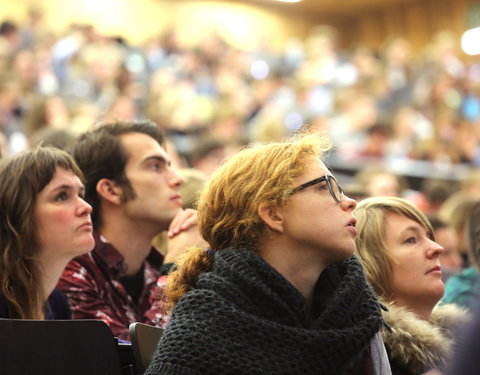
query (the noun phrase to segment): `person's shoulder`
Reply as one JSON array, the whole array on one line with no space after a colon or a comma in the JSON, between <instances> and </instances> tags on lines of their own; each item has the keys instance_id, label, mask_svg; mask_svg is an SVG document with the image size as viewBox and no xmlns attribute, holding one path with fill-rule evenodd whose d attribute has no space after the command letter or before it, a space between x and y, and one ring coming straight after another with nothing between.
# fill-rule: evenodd
<instances>
[{"instance_id":1,"label":"person's shoulder","mask_svg":"<svg viewBox=\"0 0 480 375\"><path fill-rule=\"evenodd\" d=\"M96 268L97 266L96 262L94 258L93 253L94 250L91 251L85 254L80 255L72 259L67 265L66 269L76 269L80 267L90 268L92 267Z\"/></svg>"},{"instance_id":2,"label":"person's shoulder","mask_svg":"<svg viewBox=\"0 0 480 375\"><path fill-rule=\"evenodd\" d=\"M90 252L76 257L69 262L65 268L61 276L57 286L62 292L67 294L66 291L70 289L72 286L79 287L79 284L89 284L102 277L103 274L100 268L92 257Z\"/></svg>"},{"instance_id":3,"label":"person's shoulder","mask_svg":"<svg viewBox=\"0 0 480 375\"><path fill-rule=\"evenodd\" d=\"M203 319L211 319L210 313L214 311L225 309L226 306L230 305L226 299L220 294L208 289L196 288L189 291L180 298L173 311L175 313L188 316L193 319L197 319L204 315Z\"/></svg>"},{"instance_id":4,"label":"person's shoulder","mask_svg":"<svg viewBox=\"0 0 480 375\"><path fill-rule=\"evenodd\" d=\"M450 337L454 336L468 323L472 320L472 316L468 309L454 303L449 303L447 304L437 305L433 310L430 318L430 322L435 326L441 328L443 332L447 333Z\"/></svg>"},{"instance_id":5,"label":"person's shoulder","mask_svg":"<svg viewBox=\"0 0 480 375\"><path fill-rule=\"evenodd\" d=\"M64 319L71 319L71 312L67 300L65 296L59 289L55 288L48 298L48 302L50 309L51 314L48 318L57 320Z\"/></svg>"},{"instance_id":6,"label":"person's shoulder","mask_svg":"<svg viewBox=\"0 0 480 375\"><path fill-rule=\"evenodd\" d=\"M480 279L480 273L478 269L474 266L469 266L471 267L466 268L456 275L459 279L466 278L475 278Z\"/></svg>"},{"instance_id":7,"label":"person's shoulder","mask_svg":"<svg viewBox=\"0 0 480 375\"><path fill-rule=\"evenodd\" d=\"M48 299L49 302L66 302L66 298L65 296L59 289L55 288L50 295Z\"/></svg>"},{"instance_id":8,"label":"person's shoulder","mask_svg":"<svg viewBox=\"0 0 480 375\"><path fill-rule=\"evenodd\" d=\"M414 373L409 370L404 366L397 361L396 360L392 360L390 361L391 371L392 375L414 375Z\"/></svg>"},{"instance_id":9,"label":"person's shoulder","mask_svg":"<svg viewBox=\"0 0 480 375\"><path fill-rule=\"evenodd\" d=\"M465 270L467 274L459 275L452 280L453 277L448 280L445 286L445 292L439 304L443 306L449 304L456 304L467 309L471 309L478 305L478 301L480 298L480 274L475 270Z\"/></svg>"},{"instance_id":10,"label":"person's shoulder","mask_svg":"<svg viewBox=\"0 0 480 375\"><path fill-rule=\"evenodd\" d=\"M471 267L463 270L459 273L455 275L453 275L446 281L445 286L447 290L455 289L460 288L463 286L468 286L471 284L471 280L476 279L480 279L480 273Z\"/></svg>"}]
</instances>

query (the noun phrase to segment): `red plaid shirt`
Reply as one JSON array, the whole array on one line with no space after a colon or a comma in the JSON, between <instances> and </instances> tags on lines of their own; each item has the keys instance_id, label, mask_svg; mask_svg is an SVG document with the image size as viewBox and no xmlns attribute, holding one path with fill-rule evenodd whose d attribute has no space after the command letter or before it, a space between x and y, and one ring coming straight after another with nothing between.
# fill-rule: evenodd
<instances>
[{"instance_id":1,"label":"red plaid shirt","mask_svg":"<svg viewBox=\"0 0 480 375\"><path fill-rule=\"evenodd\" d=\"M128 326L134 322L140 322L164 328L169 319L162 304L159 300L162 296L167 277L165 276L160 277L159 269L163 261L163 257L154 247L144 263L144 285L137 304L135 303L125 289L120 280L125 275L126 265L123 257L106 239L95 233L95 248L89 253L75 258L67 266L57 286L67 297L72 313L72 319L95 319L102 320L109 325L115 336L124 339L129 339Z\"/></svg>"}]
</instances>

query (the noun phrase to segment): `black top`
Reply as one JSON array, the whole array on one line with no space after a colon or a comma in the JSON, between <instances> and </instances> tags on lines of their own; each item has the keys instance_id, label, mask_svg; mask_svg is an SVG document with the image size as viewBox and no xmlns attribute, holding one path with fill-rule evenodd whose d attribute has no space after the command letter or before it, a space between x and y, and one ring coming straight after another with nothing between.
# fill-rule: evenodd
<instances>
[{"instance_id":1,"label":"black top","mask_svg":"<svg viewBox=\"0 0 480 375\"><path fill-rule=\"evenodd\" d=\"M124 287L128 294L132 299L135 304L138 304L141 295L143 290L144 284L144 267L143 265L136 274L129 276L125 276L119 279Z\"/></svg>"},{"instance_id":2,"label":"black top","mask_svg":"<svg viewBox=\"0 0 480 375\"><path fill-rule=\"evenodd\" d=\"M58 289L54 289L47 301L45 305L45 320L58 320L71 319L71 313L69 308L68 303L65 297ZM6 302L2 294L0 292L0 318L10 318L10 316Z\"/></svg>"}]
</instances>

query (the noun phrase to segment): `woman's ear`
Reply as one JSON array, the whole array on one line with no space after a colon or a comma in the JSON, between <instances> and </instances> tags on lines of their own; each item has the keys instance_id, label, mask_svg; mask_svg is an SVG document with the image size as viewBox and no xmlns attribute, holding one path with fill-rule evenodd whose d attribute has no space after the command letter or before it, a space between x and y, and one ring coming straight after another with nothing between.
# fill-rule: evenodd
<instances>
[{"instance_id":1,"label":"woman's ear","mask_svg":"<svg viewBox=\"0 0 480 375\"><path fill-rule=\"evenodd\" d=\"M279 233L284 233L283 213L282 209L274 205L263 202L259 205L258 210L258 214L261 220L272 230Z\"/></svg>"},{"instance_id":2,"label":"woman's ear","mask_svg":"<svg viewBox=\"0 0 480 375\"><path fill-rule=\"evenodd\" d=\"M112 180L106 178L102 178L97 182L96 189L97 192L102 199L107 201L113 204L118 205L121 203L122 191L121 187Z\"/></svg>"}]
</instances>

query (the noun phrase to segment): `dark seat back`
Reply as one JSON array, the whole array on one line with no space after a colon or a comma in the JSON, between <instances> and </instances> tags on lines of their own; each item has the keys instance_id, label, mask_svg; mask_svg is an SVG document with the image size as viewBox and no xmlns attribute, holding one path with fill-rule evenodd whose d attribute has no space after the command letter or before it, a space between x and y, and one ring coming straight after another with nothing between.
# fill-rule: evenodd
<instances>
[{"instance_id":1,"label":"dark seat back","mask_svg":"<svg viewBox=\"0 0 480 375\"><path fill-rule=\"evenodd\" d=\"M152 359L160 339L163 333L163 329L137 322L130 325L129 328L134 358L135 362L136 374L143 374L150 363Z\"/></svg>"},{"instance_id":2,"label":"dark seat back","mask_svg":"<svg viewBox=\"0 0 480 375\"><path fill-rule=\"evenodd\" d=\"M122 375L119 361L116 342L110 329L104 322L96 320L34 320L0 319L0 373L4 375L36 375L40 374L51 375Z\"/></svg>"}]
</instances>

